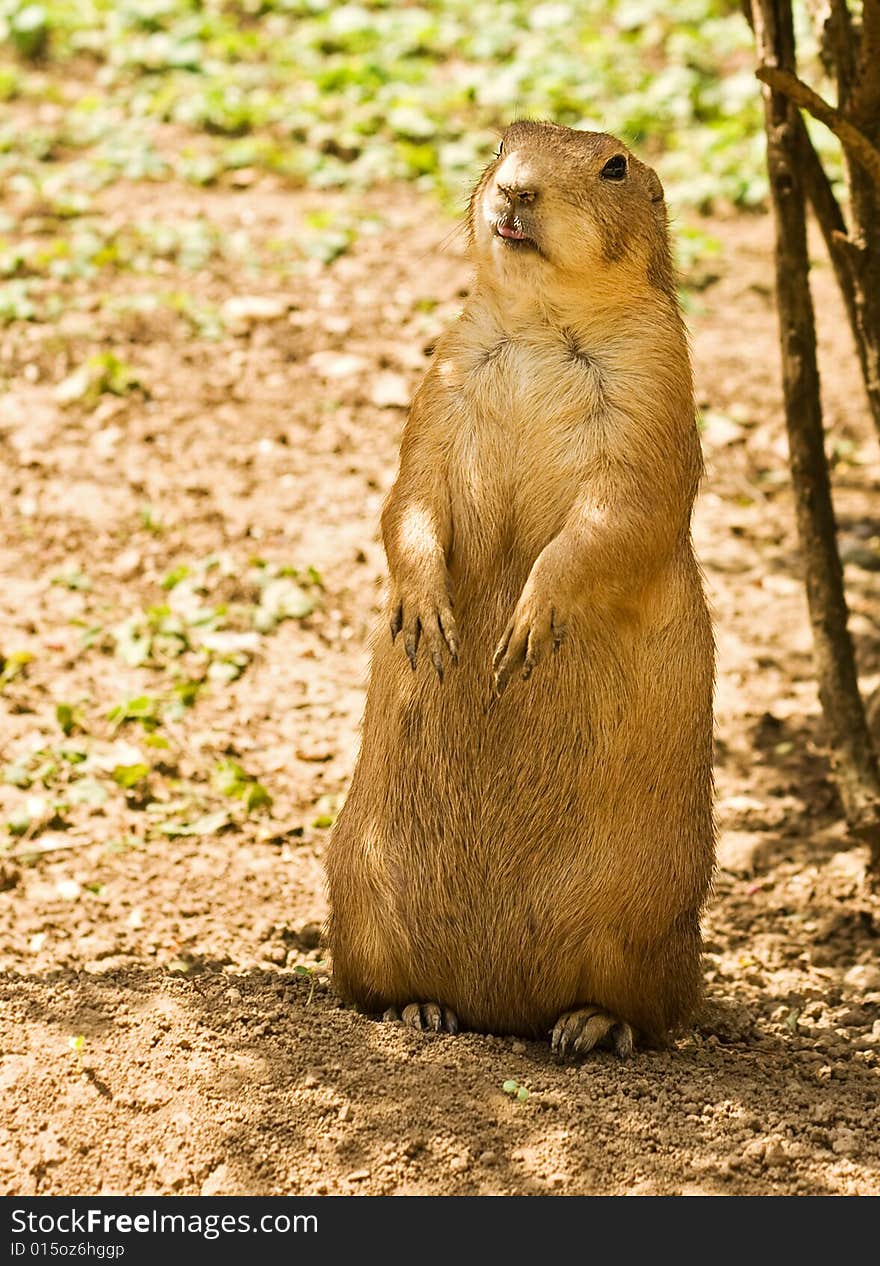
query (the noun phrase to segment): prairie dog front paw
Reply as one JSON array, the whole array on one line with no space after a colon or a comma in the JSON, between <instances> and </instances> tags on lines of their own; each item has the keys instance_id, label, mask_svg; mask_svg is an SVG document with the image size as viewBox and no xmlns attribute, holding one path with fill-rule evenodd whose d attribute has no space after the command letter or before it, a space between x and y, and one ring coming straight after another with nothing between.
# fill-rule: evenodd
<instances>
[{"instance_id":1,"label":"prairie dog front paw","mask_svg":"<svg viewBox=\"0 0 880 1266\"><path fill-rule=\"evenodd\" d=\"M512 676L518 671L523 680L527 680L535 667L550 651L557 652L566 634L566 614L561 595L555 599L542 585L533 583L530 578L517 604L515 611L498 644L493 659L494 684L497 696L503 695Z\"/></svg>"},{"instance_id":2,"label":"prairie dog front paw","mask_svg":"<svg viewBox=\"0 0 880 1266\"><path fill-rule=\"evenodd\" d=\"M390 609L390 626L392 641L402 632L405 651L413 671L417 669L419 644L423 640L439 680L443 681L446 655L454 665L459 655L459 639L447 584L441 582L423 587L416 584L399 585L393 590Z\"/></svg>"}]
</instances>

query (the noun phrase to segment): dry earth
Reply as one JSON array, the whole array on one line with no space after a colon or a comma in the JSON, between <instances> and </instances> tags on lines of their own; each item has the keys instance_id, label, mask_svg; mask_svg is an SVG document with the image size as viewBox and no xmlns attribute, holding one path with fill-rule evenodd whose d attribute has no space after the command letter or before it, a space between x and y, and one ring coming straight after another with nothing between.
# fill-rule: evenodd
<instances>
[{"instance_id":1,"label":"dry earth","mask_svg":"<svg viewBox=\"0 0 880 1266\"><path fill-rule=\"evenodd\" d=\"M378 228L331 265L306 265L291 281L257 265L266 242L295 245L304 213L334 199L257 182L248 188L188 191L132 185L104 193L106 216L207 217L253 243L254 258L219 256L184 280L167 264L162 288L184 287L227 317L218 340L202 339L172 310L86 301L51 324L19 324L6 330L0 363L9 390L0 404L1 647L7 658L0 761L29 769L67 742L81 753L44 776L81 787L76 761L86 762L90 792L15 828L0 862L0 1087L0 1190L7 1193L845 1193L880 1194L878 904L865 886L866 851L845 837L823 745L795 547L779 398L769 222L760 217L709 224L724 249L705 266L690 312L708 468L695 528L715 613L718 639L717 764L720 865L705 928L708 1005L698 1027L665 1053L639 1053L625 1065L602 1053L577 1068L556 1065L544 1044L487 1036L425 1037L345 1010L330 992L320 935L325 827L352 771L364 691L367 638L380 610L383 563L376 520L393 473L405 406L438 331L458 309L468 278L461 247L431 203L402 188L371 195ZM866 688L880 682L878 457L828 267L817 269L828 417L854 620ZM120 624L177 594L160 582L183 565L202 577L204 600L246 613L262 600L252 559L268 574L314 566L324 580L314 613L256 632L231 618L211 656L190 648L175 660L159 636L144 663L126 662ZM97 348L134 365L144 389L61 402L57 386ZM106 719L119 700L164 696L210 663L233 663L158 724ZM260 779L275 803L199 824L197 814L224 812L215 770L225 759ZM0 786L0 815L15 823L41 783ZM127 790L107 775L142 761L152 770ZM152 279L122 277L107 286L125 301ZM193 824L206 834L163 834L162 824ZM511 1078L531 1092L523 1103L501 1089Z\"/></svg>"}]
</instances>

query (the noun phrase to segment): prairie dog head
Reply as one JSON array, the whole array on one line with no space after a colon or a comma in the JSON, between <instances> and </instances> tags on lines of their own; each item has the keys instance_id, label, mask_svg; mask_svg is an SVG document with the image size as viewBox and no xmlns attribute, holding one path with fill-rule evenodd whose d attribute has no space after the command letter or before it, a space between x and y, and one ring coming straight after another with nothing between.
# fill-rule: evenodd
<instances>
[{"instance_id":1,"label":"prairie dog head","mask_svg":"<svg viewBox=\"0 0 880 1266\"><path fill-rule=\"evenodd\" d=\"M485 170L471 198L468 222L472 249L480 276L498 288L531 286L539 292L561 287L610 296L609 287L631 287L639 281L670 293L673 289L664 195L658 176L614 137L603 133L577 131L553 124L519 121L507 127L495 159Z\"/></svg>"}]
</instances>

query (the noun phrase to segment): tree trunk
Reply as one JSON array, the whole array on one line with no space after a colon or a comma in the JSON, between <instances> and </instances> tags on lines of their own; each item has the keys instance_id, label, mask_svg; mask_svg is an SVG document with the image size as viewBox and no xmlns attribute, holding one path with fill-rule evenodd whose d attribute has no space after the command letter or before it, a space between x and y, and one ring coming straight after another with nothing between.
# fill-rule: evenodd
<instances>
[{"instance_id":1,"label":"tree trunk","mask_svg":"<svg viewBox=\"0 0 880 1266\"><path fill-rule=\"evenodd\" d=\"M880 182L874 180L844 148L851 213L852 229L846 248L850 254L854 281L856 320L865 345L866 357L865 382L876 418L880 403ZM860 35L854 70L848 83L838 89L845 94L841 103L842 112L876 148L880 139L880 0L864 0Z\"/></svg>"},{"instance_id":2,"label":"tree trunk","mask_svg":"<svg viewBox=\"0 0 880 1266\"><path fill-rule=\"evenodd\" d=\"M847 627L848 617L825 450L816 353L814 314L810 290L800 132L802 123L787 96L764 86L769 181L776 231L776 274L786 420L799 540L803 560L820 698L830 735L837 781L847 820L853 833L870 844L872 867L880 869L880 776L860 696L853 647ZM752 16L761 64L794 72L794 41L791 0L752 0Z\"/></svg>"}]
</instances>

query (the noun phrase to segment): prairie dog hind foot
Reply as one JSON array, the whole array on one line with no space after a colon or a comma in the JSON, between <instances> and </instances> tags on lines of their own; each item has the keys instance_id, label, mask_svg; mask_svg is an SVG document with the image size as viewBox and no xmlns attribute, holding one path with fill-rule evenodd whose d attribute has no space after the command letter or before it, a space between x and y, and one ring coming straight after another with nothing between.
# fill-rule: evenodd
<instances>
[{"instance_id":1,"label":"prairie dog hind foot","mask_svg":"<svg viewBox=\"0 0 880 1266\"><path fill-rule=\"evenodd\" d=\"M619 1058L625 1059L633 1052L634 1034L632 1027L626 1022L596 1006L589 1006L562 1013L551 1033L551 1050L562 1059L574 1060L584 1056L597 1047L603 1046L612 1049Z\"/></svg>"},{"instance_id":2,"label":"prairie dog hind foot","mask_svg":"<svg viewBox=\"0 0 880 1266\"><path fill-rule=\"evenodd\" d=\"M457 1015L448 1007L435 1003L412 1003L402 1007L390 1007L383 1013L382 1020L388 1022L397 1022L418 1030L439 1033L456 1034L460 1031Z\"/></svg>"}]
</instances>

